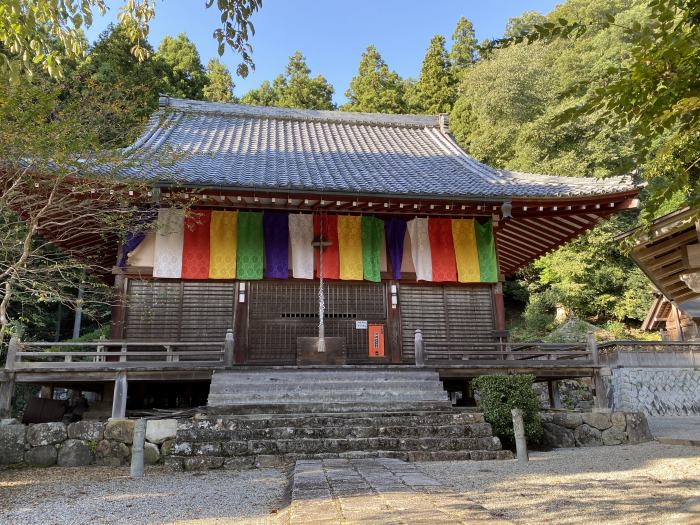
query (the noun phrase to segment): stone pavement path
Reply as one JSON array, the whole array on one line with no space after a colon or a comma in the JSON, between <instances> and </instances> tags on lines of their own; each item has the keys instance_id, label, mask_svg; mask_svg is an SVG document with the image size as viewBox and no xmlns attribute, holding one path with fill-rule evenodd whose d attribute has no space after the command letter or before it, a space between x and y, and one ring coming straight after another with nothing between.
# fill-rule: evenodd
<instances>
[{"instance_id":1,"label":"stone pavement path","mask_svg":"<svg viewBox=\"0 0 700 525\"><path fill-rule=\"evenodd\" d=\"M337 524L454 524L507 523L490 515L484 508L444 485L439 481L424 474L413 465L397 459L348 459L302 460L297 461L294 469L291 507L289 517L291 525L312 524L324 525Z\"/></svg>"},{"instance_id":2,"label":"stone pavement path","mask_svg":"<svg viewBox=\"0 0 700 525\"><path fill-rule=\"evenodd\" d=\"M648 416L648 421L650 429L655 439L661 443L670 444L694 446L700 446L700 416L684 416L654 417Z\"/></svg>"}]
</instances>

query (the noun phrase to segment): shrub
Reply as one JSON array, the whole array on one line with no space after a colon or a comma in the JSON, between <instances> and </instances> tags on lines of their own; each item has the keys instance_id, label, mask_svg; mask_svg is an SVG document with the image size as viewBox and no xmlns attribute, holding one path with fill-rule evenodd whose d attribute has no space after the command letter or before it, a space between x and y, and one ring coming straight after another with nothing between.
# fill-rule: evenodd
<instances>
[{"instance_id":1,"label":"shrub","mask_svg":"<svg viewBox=\"0 0 700 525\"><path fill-rule=\"evenodd\" d=\"M507 446L512 446L514 442L511 408L522 408L526 437L529 443L538 443L542 436L542 427L539 415L539 400L533 389L534 375L492 375L478 377L473 382L479 397L479 406L483 411L486 421L491 424L494 432L503 442Z\"/></svg>"}]
</instances>

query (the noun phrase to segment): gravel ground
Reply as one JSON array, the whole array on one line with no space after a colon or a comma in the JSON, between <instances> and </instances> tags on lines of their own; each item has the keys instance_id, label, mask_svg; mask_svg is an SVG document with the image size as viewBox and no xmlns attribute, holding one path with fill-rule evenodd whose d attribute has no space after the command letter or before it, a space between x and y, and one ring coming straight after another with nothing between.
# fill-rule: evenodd
<instances>
[{"instance_id":1,"label":"gravel ground","mask_svg":"<svg viewBox=\"0 0 700 525\"><path fill-rule=\"evenodd\" d=\"M424 472L463 492L468 497L495 515L522 524L548 523L567 524L664 524L675 523L700 524L700 448L667 445L651 442L637 445L567 449L559 449L549 452L533 452L529 464L521 466L515 461L463 462L428 462L418 464Z\"/></svg>"},{"instance_id":2,"label":"gravel ground","mask_svg":"<svg viewBox=\"0 0 700 525\"><path fill-rule=\"evenodd\" d=\"M0 524L42 525L63 524L110 524L123 523L131 525L165 523L171 524L192 523L199 525L224 524L264 524L277 522L276 510L286 506L287 474L279 470L265 469L239 472L229 471L209 471L201 473L173 473L161 467L150 467L142 480L130 480L128 468L107 468L91 466L86 468L60 468L17 470L0 470Z\"/></svg>"},{"instance_id":3,"label":"gravel ground","mask_svg":"<svg viewBox=\"0 0 700 525\"><path fill-rule=\"evenodd\" d=\"M647 417L651 431L655 438L666 438L692 440L696 440L700 441L700 416L676 416L674 417Z\"/></svg>"}]
</instances>

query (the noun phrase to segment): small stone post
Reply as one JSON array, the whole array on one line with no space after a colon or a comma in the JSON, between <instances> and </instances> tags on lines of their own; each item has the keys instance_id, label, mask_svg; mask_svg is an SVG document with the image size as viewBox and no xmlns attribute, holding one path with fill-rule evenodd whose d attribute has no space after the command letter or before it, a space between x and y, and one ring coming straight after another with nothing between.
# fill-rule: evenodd
<instances>
[{"instance_id":1,"label":"small stone post","mask_svg":"<svg viewBox=\"0 0 700 525\"><path fill-rule=\"evenodd\" d=\"M521 409L515 408L511 410L513 422L513 426L515 438L517 459L519 463L525 463L529 461L523 418L523 413Z\"/></svg>"},{"instance_id":2,"label":"small stone post","mask_svg":"<svg viewBox=\"0 0 700 525\"><path fill-rule=\"evenodd\" d=\"M226 333L225 339L224 350L224 364L225 368L232 368L234 361L234 337L232 329L228 329Z\"/></svg>"},{"instance_id":3,"label":"small stone post","mask_svg":"<svg viewBox=\"0 0 700 525\"><path fill-rule=\"evenodd\" d=\"M136 420L134 428L131 461L131 468L130 472L131 478L136 479L142 478L144 475L144 448L146 429L146 419L143 418Z\"/></svg>"},{"instance_id":4,"label":"small stone post","mask_svg":"<svg viewBox=\"0 0 700 525\"><path fill-rule=\"evenodd\" d=\"M126 412L127 393L128 385L126 371L119 371L115 379L112 413L112 419L121 419L125 418Z\"/></svg>"},{"instance_id":5,"label":"small stone post","mask_svg":"<svg viewBox=\"0 0 700 525\"><path fill-rule=\"evenodd\" d=\"M5 368L9 372L4 374L0 373L0 377L4 376L4 380L0 382L0 418L10 418L12 414L12 404L15 392L15 377L12 371L15 367L16 357L16 353L21 350L20 340L15 336L12 336L9 342Z\"/></svg>"},{"instance_id":6,"label":"small stone post","mask_svg":"<svg viewBox=\"0 0 700 525\"><path fill-rule=\"evenodd\" d=\"M594 408L599 410L608 408L607 403L606 387L601 375L601 373L597 343L594 332L587 332L587 350L591 353L591 357L593 366L593 384L595 392L594 399Z\"/></svg>"},{"instance_id":7,"label":"small stone post","mask_svg":"<svg viewBox=\"0 0 700 525\"><path fill-rule=\"evenodd\" d=\"M415 342L414 347L415 361L416 367L425 367L424 342L423 344L422 329L415 329Z\"/></svg>"}]
</instances>

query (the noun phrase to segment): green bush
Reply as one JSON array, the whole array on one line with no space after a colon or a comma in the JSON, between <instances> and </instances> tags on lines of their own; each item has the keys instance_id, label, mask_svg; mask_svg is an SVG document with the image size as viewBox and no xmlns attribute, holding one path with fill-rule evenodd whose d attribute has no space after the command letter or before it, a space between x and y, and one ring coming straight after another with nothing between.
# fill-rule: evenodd
<instances>
[{"instance_id":1,"label":"green bush","mask_svg":"<svg viewBox=\"0 0 700 525\"><path fill-rule=\"evenodd\" d=\"M494 433L501 439L505 446L513 446L514 438L511 409L516 408L522 409L526 436L528 443L534 444L539 442L542 436L542 427L539 415L539 400L533 389L534 375L492 375L477 377L473 382L479 396L479 405L483 412L485 418L492 426Z\"/></svg>"}]
</instances>

